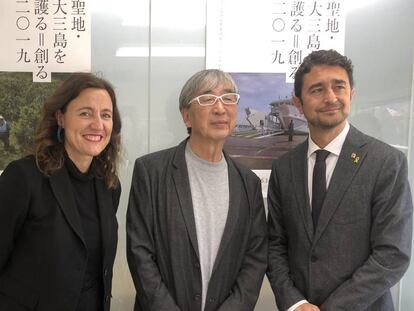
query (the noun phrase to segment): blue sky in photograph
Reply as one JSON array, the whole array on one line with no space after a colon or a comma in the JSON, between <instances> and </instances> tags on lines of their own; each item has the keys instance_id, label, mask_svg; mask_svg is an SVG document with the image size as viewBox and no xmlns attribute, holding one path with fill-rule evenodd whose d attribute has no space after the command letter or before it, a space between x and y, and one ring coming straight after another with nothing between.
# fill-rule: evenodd
<instances>
[{"instance_id":1,"label":"blue sky in photograph","mask_svg":"<svg viewBox=\"0 0 414 311\"><path fill-rule=\"evenodd\" d=\"M239 119L244 118L245 112L245 108L250 107L248 108L259 110L267 114L270 111L269 104L274 101L281 99L291 98L293 89L293 83L285 83L285 73L230 73L238 86L241 97L238 111Z\"/></svg>"}]
</instances>

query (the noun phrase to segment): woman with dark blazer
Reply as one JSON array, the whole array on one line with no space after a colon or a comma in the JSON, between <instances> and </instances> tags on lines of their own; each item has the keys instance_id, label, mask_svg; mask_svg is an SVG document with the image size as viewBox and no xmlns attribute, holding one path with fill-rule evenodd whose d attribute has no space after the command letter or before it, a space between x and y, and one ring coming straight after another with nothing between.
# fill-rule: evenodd
<instances>
[{"instance_id":1,"label":"woman with dark blazer","mask_svg":"<svg viewBox=\"0 0 414 311\"><path fill-rule=\"evenodd\" d=\"M113 88L108 82L89 73L75 73L62 83L44 105L41 120L37 131L32 155L10 163L0 177L0 310L15 311L25 310L46 311L98 311L110 309L112 271L117 242L117 227L116 212L121 191L117 173L117 166L119 158L121 121Z\"/></svg>"}]
</instances>

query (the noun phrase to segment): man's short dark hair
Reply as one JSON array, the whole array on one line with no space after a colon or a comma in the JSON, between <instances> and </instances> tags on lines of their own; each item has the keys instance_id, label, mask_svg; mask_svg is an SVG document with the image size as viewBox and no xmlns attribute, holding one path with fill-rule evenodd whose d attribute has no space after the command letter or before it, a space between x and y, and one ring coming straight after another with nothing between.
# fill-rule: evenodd
<instances>
[{"instance_id":1,"label":"man's short dark hair","mask_svg":"<svg viewBox=\"0 0 414 311\"><path fill-rule=\"evenodd\" d=\"M354 84L353 73L353 66L351 60L332 49L330 50L322 50L314 51L305 57L303 61L297 70L295 74L294 83L294 88L295 96L301 99L303 82L304 75L310 72L313 67L318 65L339 66L343 68L347 73L350 85L352 89Z\"/></svg>"}]
</instances>

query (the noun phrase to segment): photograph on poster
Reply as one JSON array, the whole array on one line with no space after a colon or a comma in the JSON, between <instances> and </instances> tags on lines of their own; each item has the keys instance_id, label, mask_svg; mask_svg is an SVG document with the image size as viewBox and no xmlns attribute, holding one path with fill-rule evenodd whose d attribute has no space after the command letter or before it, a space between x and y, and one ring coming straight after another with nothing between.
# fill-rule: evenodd
<instances>
[{"instance_id":1,"label":"photograph on poster","mask_svg":"<svg viewBox=\"0 0 414 311\"><path fill-rule=\"evenodd\" d=\"M28 72L24 73L20 72L0 72L0 172L12 161L20 158L27 154L32 145L34 135L44 102L58 85L68 75L65 73L57 73L53 74L52 83L34 83L32 73Z\"/></svg>"},{"instance_id":2,"label":"photograph on poster","mask_svg":"<svg viewBox=\"0 0 414 311\"><path fill-rule=\"evenodd\" d=\"M237 124L232 136L227 139L225 146L226 152L237 161L254 170L270 170L273 161L305 140L308 133L308 128L306 120L293 104L291 100L293 89L293 83L286 83L285 73L230 73L238 86L240 95Z\"/></svg>"}]
</instances>

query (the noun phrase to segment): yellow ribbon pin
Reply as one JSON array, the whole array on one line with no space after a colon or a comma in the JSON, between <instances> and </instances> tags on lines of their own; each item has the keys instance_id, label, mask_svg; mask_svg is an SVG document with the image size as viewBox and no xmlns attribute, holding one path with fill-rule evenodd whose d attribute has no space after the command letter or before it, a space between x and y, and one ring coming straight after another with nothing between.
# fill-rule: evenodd
<instances>
[{"instance_id":1,"label":"yellow ribbon pin","mask_svg":"<svg viewBox=\"0 0 414 311\"><path fill-rule=\"evenodd\" d=\"M353 163L358 163L360 159L360 157L355 154L357 153L352 153L351 156L352 161L353 159Z\"/></svg>"}]
</instances>

